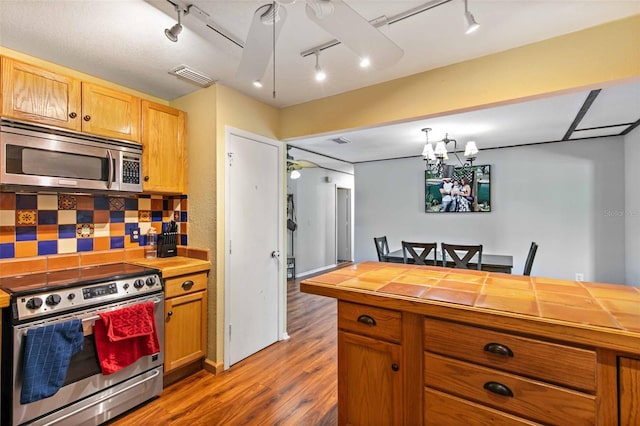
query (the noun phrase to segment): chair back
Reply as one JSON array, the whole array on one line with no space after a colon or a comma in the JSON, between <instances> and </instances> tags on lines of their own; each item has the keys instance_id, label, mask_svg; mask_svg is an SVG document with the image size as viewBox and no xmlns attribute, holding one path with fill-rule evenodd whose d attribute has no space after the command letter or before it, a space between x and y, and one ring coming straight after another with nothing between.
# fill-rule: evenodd
<instances>
[{"instance_id":1,"label":"chair back","mask_svg":"<svg viewBox=\"0 0 640 426\"><path fill-rule=\"evenodd\" d=\"M536 242L532 242L530 248L525 264L524 268L523 275L528 276L530 275L533 263L537 250L538 246Z\"/></svg>"},{"instance_id":2,"label":"chair back","mask_svg":"<svg viewBox=\"0 0 640 426\"><path fill-rule=\"evenodd\" d=\"M454 263L454 268L473 269L469 265L473 257L477 255L477 260L475 260L477 270L481 270L482 266L482 253L483 245L458 245L443 243L441 243L443 260L443 266L447 266L447 254ZM457 253L462 251L462 257Z\"/></svg>"},{"instance_id":3,"label":"chair back","mask_svg":"<svg viewBox=\"0 0 640 426\"><path fill-rule=\"evenodd\" d=\"M378 259L379 262L387 261L386 255L389 253L389 249L387 240L386 236L381 236L383 237L374 237L374 241L376 248Z\"/></svg>"},{"instance_id":4,"label":"chair back","mask_svg":"<svg viewBox=\"0 0 640 426\"><path fill-rule=\"evenodd\" d=\"M414 264L421 265L437 265L437 243L422 243L402 241L402 245L404 261L405 264L410 263L409 260L412 259ZM430 253L433 253L433 259L431 260L427 259Z\"/></svg>"}]
</instances>

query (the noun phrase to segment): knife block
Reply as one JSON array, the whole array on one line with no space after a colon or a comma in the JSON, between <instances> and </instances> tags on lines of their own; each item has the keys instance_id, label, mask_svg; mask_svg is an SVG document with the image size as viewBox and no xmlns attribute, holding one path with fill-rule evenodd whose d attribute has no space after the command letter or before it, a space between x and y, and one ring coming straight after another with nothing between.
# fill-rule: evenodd
<instances>
[{"instance_id":1,"label":"knife block","mask_svg":"<svg viewBox=\"0 0 640 426\"><path fill-rule=\"evenodd\" d=\"M177 255L177 238L178 232L165 233L158 235L157 248L157 257L162 258L168 257L172 257Z\"/></svg>"}]
</instances>

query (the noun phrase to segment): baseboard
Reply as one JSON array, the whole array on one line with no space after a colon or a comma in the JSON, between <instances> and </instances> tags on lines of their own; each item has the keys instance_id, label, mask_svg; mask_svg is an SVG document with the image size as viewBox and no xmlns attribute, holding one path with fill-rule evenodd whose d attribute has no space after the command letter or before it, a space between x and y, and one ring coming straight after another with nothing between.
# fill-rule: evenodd
<instances>
[{"instance_id":1,"label":"baseboard","mask_svg":"<svg viewBox=\"0 0 640 426\"><path fill-rule=\"evenodd\" d=\"M304 278L304 277L328 270L328 269L332 269L337 267L337 264L331 264L333 265L329 265L319 268L318 268L300 273L296 273L296 279L300 278Z\"/></svg>"},{"instance_id":2,"label":"baseboard","mask_svg":"<svg viewBox=\"0 0 640 426\"><path fill-rule=\"evenodd\" d=\"M203 365L204 370L214 375L217 375L221 373L224 369L224 364L220 362L221 363L217 363L208 359L205 359L204 362L204 367Z\"/></svg>"}]
</instances>

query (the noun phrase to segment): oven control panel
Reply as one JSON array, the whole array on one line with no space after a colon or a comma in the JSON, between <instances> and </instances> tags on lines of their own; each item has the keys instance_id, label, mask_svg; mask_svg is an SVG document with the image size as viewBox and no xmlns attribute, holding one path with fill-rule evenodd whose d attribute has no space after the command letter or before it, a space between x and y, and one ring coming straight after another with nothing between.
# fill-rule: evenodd
<instances>
[{"instance_id":1,"label":"oven control panel","mask_svg":"<svg viewBox=\"0 0 640 426\"><path fill-rule=\"evenodd\" d=\"M162 280L158 274L152 274L126 279L116 280L103 283L82 286L62 288L40 293L15 297L14 303L14 319L19 321L27 319L80 308L84 308L116 300L129 298L141 294L157 293L163 290Z\"/></svg>"}]
</instances>

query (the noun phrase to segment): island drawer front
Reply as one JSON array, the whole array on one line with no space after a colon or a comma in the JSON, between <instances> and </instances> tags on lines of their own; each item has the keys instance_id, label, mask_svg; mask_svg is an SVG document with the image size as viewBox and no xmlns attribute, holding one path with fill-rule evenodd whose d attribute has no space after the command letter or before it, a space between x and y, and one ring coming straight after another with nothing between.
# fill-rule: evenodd
<instances>
[{"instance_id":1,"label":"island drawer front","mask_svg":"<svg viewBox=\"0 0 640 426\"><path fill-rule=\"evenodd\" d=\"M571 390L456 360L425 352L424 357L424 375L425 385L496 409L548 424L557 425L595 425L596 405L596 397ZM512 396L505 395L505 391L511 392Z\"/></svg>"},{"instance_id":2,"label":"island drawer front","mask_svg":"<svg viewBox=\"0 0 640 426\"><path fill-rule=\"evenodd\" d=\"M400 312L371 306L339 301L338 306L338 327L341 329L368 336L396 343L400 343L401 339L401 321L402 317Z\"/></svg>"},{"instance_id":3,"label":"island drawer front","mask_svg":"<svg viewBox=\"0 0 640 426\"><path fill-rule=\"evenodd\" d=\"M425 388L424 399L424 426L453 426L457 425L474 426L484 426L488 425L497 426L542 426L541 424L524 419L450 395L438 391L430 388Z\"/></svg>"},{"instance_id":4,"label":"island drawer front","mask_svg":"<svg viewBox=\"0 0 640 426\"><path fill-rule=\"evenodd\" d=\"M424 322L424 348L428 351L531 377L589 392L596 392L596 373L597 357L595 351L552 343L455 323L426 318Z\"/></svg>"},{"instance_id":5,"label":"island drawer front","mask_svg":"<svg viewBox=\"0 0 640 426\"><path fill-rule=\"evenodd\" d=\"M199 273L186 275L165 279L165 298L169 298L183 295L199 291L207 290L207 273L205 272Z\"/></svg>"}]
</instances>

